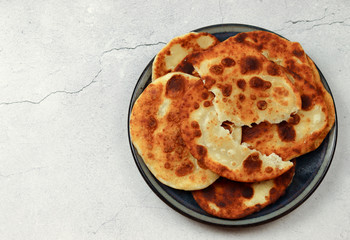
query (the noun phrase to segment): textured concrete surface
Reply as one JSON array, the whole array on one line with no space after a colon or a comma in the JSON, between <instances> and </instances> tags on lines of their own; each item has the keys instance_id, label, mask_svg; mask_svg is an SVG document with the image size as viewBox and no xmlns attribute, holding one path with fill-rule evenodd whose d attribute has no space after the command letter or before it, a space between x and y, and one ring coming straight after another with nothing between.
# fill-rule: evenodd
<instances>
[{"instance_id":1,"label":"textured concrete surface","mask_svg":"<svg viewBox=\"0 0 350 240\"><path fill-rule=\"evenodd\" d=\"M0 159L0 239L198 239L350 239L349 139L350 63L350 2L346 0L332 1L243 1L158 1L94 1L90 0L66 1L15 1L0 1ZM337 150L331 167L325 179L316 191L304 204L288 215L276 221L261 226L242 229L228 229L210 226L195 222L175 212L159 199L146 184L137 170L130 151L127 138L127 114L129 101L137 79L151 58L172 38L197 28L218 23L245 23L267 28L301 44L323 72L333 92L336 101L339 120L339 134Z\"/></svg>"}]
</instances>

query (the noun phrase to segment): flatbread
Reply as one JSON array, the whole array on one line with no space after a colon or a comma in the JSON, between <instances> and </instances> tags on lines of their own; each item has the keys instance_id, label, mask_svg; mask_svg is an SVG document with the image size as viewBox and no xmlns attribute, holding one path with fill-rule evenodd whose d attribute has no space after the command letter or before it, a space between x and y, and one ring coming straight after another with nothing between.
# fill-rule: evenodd
<instances>
[{"instance_id":1,"label":"flatbread","mask_svg":"<svg viewBox=\"0 0 350 240\"><path fill-rule=\"evenodd\" d=\"M324 86L322 82L318 71L313 61L308 57L308 60L311 67L313 71L315 78L315 82L319 91L321 91L324 100L327 107L328 114L327 115L327 124L324 130L323 131L315 141L315 150L320 145L329 132L333 126L335 121L335 109L333 100L331 96L327 91Z\"/></svg>"},{"instance_id":2,"label":"flatbread","mask_svg":"<svg viewBox=\"0 0 350 240\"><path fill-rule=\"evenodd\" d=\"M130 132L132 141L135 147L149 169L156 178L164 184L173 188L185 190L195 190L207 187L217 179L218 175L209 170L192 156L183 141L180 130L180 105L184 94L187 88L199 78L182 73L170 73L156 80L148 86L136 101L131 114L130 121Z\"/></svg>"},{"instance_id":3,"label":"flatbread","mask_svg":"<svg viewBox=\"0 0 350 240\"><path fill-rule=\"evenodd\" d=\"M295 166L288 171L275 179L265 181L261 182L249 183L234 182L224 178L220 178L214 183L205 189L192 192L193 197L200 207L208 213L221 218L234 219L242 218L255 212L259 211L263 208L277 201L281 196L285 194L287 188L290 184L293 178L295 171Z\"/></svg>"},{"instance_id":4,"label":"flatbread","mask_svg":"<svg viewBox=\"0 0 350 240\"><path fill-rule=\"evenodd\" d=\"M211 170L224 177L233 180L243 182L251 182L260 181L275 178L287 171L294 165L290 162L283 162L281 158L273 153L268 156L262 154L256 150L248 148L247 145L237 142L230 132L222 127L212 102L214 97L204 86L203 81L199 80L186 92L183 98L183 103L181 107L182 116L181 131L183 139L190 150L191 154L200 162Z\"/></svg>"},{"instance_id":5,"label":"flatbread","mask_svg":"<svg viewBox=\"0 0 350 240\"><path fill-rule=\"evenodd\" d=\"M240 45L256 49L258 51L263 54L266 58L278 64L287 72L289 77L300 93L302 101L302 110L307 111L319 105L322 109L325 105L322 94L320 94L317 90L315 77L319 74L315 74L309 62L308 58L300 44L296 42L291 42L272 33L263 31L253 31L255 32L239 33L231 39Z\"/></svg>"},{"instance_id":6,"label":"flatbread","mask_svg":"<svg viewBox=\"0 0 350 240\"><path fill-rule=\"evenodd\" d=\"M316 149L321 143L333 125L335 116L333 103L332 99L323 86L320 80L319 74L312 62L311 63L299 43L291 42L276 35L268 32L260 31L255 32L241 33L232 38L238 44L253 48L265 55L268 59L277 63L287 72L289 77L300 93L302 101L302 109L296 113L291 115L289 119L278 124L272 124L265 122L249 127L243 127L242 132L242 141L248 144L250 147L258 150L265 154L277 153L284 160L289 160Z\"/></svg>"},{"instance_id":7,"label":"flatbread","mask_svg":"<svg viewBox=\"0 0 350 240\"><path fill-rule=\"evenodd\" d=\"M229 121L235 124L235 126L249 126L253 123L259 123L265 121L272 123L278 123L289 118L290 114L297 112L301 107L301 99L299 93L281 67L265 58L259 51L254 48L241 44L237 44L233 38L229 38L223 42L205 51L192 54L189 58L195 69L204 80L209 90L214 93L215 97L213 103L218 114L220 122Z\"/></svg>"},{"instance_id":8,"label":"flatbread","mask_svg":"<svg viewBox=\"0 0 350 240\"><path fill-rule=\"evenodd\" d=\"M173 39L159 52L155 58L153 63L152 74L152 81L170 72L177 71L197 75L194 70L193 66L187 62L186 57L190 54L194 52L205 50L219 43L218 39L214 36L208 33L200 32L202 33L196 33L193 32L177 37Z\"/></svg>"}]
</instances>

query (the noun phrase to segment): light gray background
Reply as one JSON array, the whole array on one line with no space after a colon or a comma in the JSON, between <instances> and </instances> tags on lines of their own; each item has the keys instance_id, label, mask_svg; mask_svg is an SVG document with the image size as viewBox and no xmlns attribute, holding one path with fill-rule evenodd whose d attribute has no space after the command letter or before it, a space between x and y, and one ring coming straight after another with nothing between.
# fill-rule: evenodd
<instances>
[{"instance_id":1,"label":"light gray background","mask_svg":"<svg viewBox=\"0 0 350 240\"><path fill-rule=\"evenodd\" d=\"M0 239L194 239L350 239L349 139L350 64L350 1L224 1L112 1L0 1L0 8L0 235ZM272 30L294 41L300 42L306 51L321 69L334 94L339 118L339 134L337 150L331 167L325 179L313 195L301 206L283 218L265 225L243 229L226 229L197 223L177 213L160 200L145 183L136 167L129 148L127 136L127 114L130 97L139 76L151 58L172 38L197 28L218 23L242 23L255 25Z\"/></svg>"}]
</instances>

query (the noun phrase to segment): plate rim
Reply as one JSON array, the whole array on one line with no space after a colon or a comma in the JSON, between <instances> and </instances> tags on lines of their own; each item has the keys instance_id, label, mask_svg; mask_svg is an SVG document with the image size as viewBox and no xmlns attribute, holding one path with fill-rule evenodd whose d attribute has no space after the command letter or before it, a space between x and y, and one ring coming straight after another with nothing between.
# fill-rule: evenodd
<instances>
[{"instance_id":1,"label":"plate rim","mask_svg":"<svg viewBox=\"0 0 350 240\"><path fill-rule=\"evenodd\" d=\"M154 193L166 204L180 214L198 222L206 224L226 227L230 228L255 226L271 222L288 214L304 203L316 190L324 179L328 171L333 160L337 144L338 132L338 120L335 100L328 83L315 62L315 65L320 75L322 83L331 96L334 105L335 115L335 122L332 128L329 132L326 138L333 140L327 144L331 144L331 150L325 152L325 156L317 173L307 186L305 188L303 192L288 204L262 217L271 215L276 212L283 211L260 221L254 221L254 219L246 219L247 223L238 223L244 221L239 219L223 219L212 216L212 218L216 218L219 222L204 220L192 215L176 206L165 196L161 194L148 177L141 164L138 160L137 151L132 144L130 132L130 117L133 106L136 100L133 100L137 91L139 91L139 85L144 77L152 68L154 57L153 57L143 70L134 87L130 100L128 111L127 124L129 145L136 165L144 180ZM251 31L258 30L270 32L284 38L284 37L270 30L252 25L237 23L226 23L224 24L219 24L211 25L195 29L189 32L209 32L214 29L221 28L247 28ZM173 198L168 194L171 199L180 205L188 209L188 208ZM296 202L292 206L285 210L282 209L293 202ZM324 167L324 161L328 157L329 159ZM235 32L237 31L231 30L225 32ZM225 31L218 31L216 33L222 33ZM314 184L315 179L319 174L319 176ZM220 219L227 224L221 223ZM193 210L189 209L189 210L194 212ZM307 194L303 195L304 192ZM200 213L195 213L200 215ZM211 217L205 216L207 218Z\"/></svg>"}]
</instances>

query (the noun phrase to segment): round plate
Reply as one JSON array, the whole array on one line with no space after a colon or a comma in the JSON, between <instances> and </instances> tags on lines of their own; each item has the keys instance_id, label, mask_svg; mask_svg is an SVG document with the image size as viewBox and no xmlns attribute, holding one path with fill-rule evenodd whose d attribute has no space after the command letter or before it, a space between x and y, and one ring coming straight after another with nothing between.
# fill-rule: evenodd
<instances>
[{"instance_id":1,"label":"round plate","mask_svg":"<svg viewBox=\"0 0 350 240\"><path fill-rule=\"evenodd\" d=\"M129 123L131 111L135 101L145 88L151 82L152 66L153 58L143 72L138 81L132 95L129 109L128 118L129 141L132 153L138 168L143 177L152 190L166 203L175 210L184 215L195 220L206 223L224 226L249 226L264 223L278 218L290 212L300 205L312 194L322 181L327 172L332 160L336 146L337 134L337 116L336 114L335 124L323 142L318 149L302 156L297 159L295 176L291 184L287 189L286 194L273 204L268 206L260 211L238 220L223 219L208 214L200 208L193 198L191 192L178 190L165 186L156 179L148 169L143 160L138 154L131 141ZM198 32L207 32L212 34L222 41L241 32L245 32L259 30L270 31L257 27L248 25L236 24L221 24L201 28L193 31ZM328 85L322 73L319 71L323 83L327 91L331 93Z\"/></svg>"}]
</instances>

